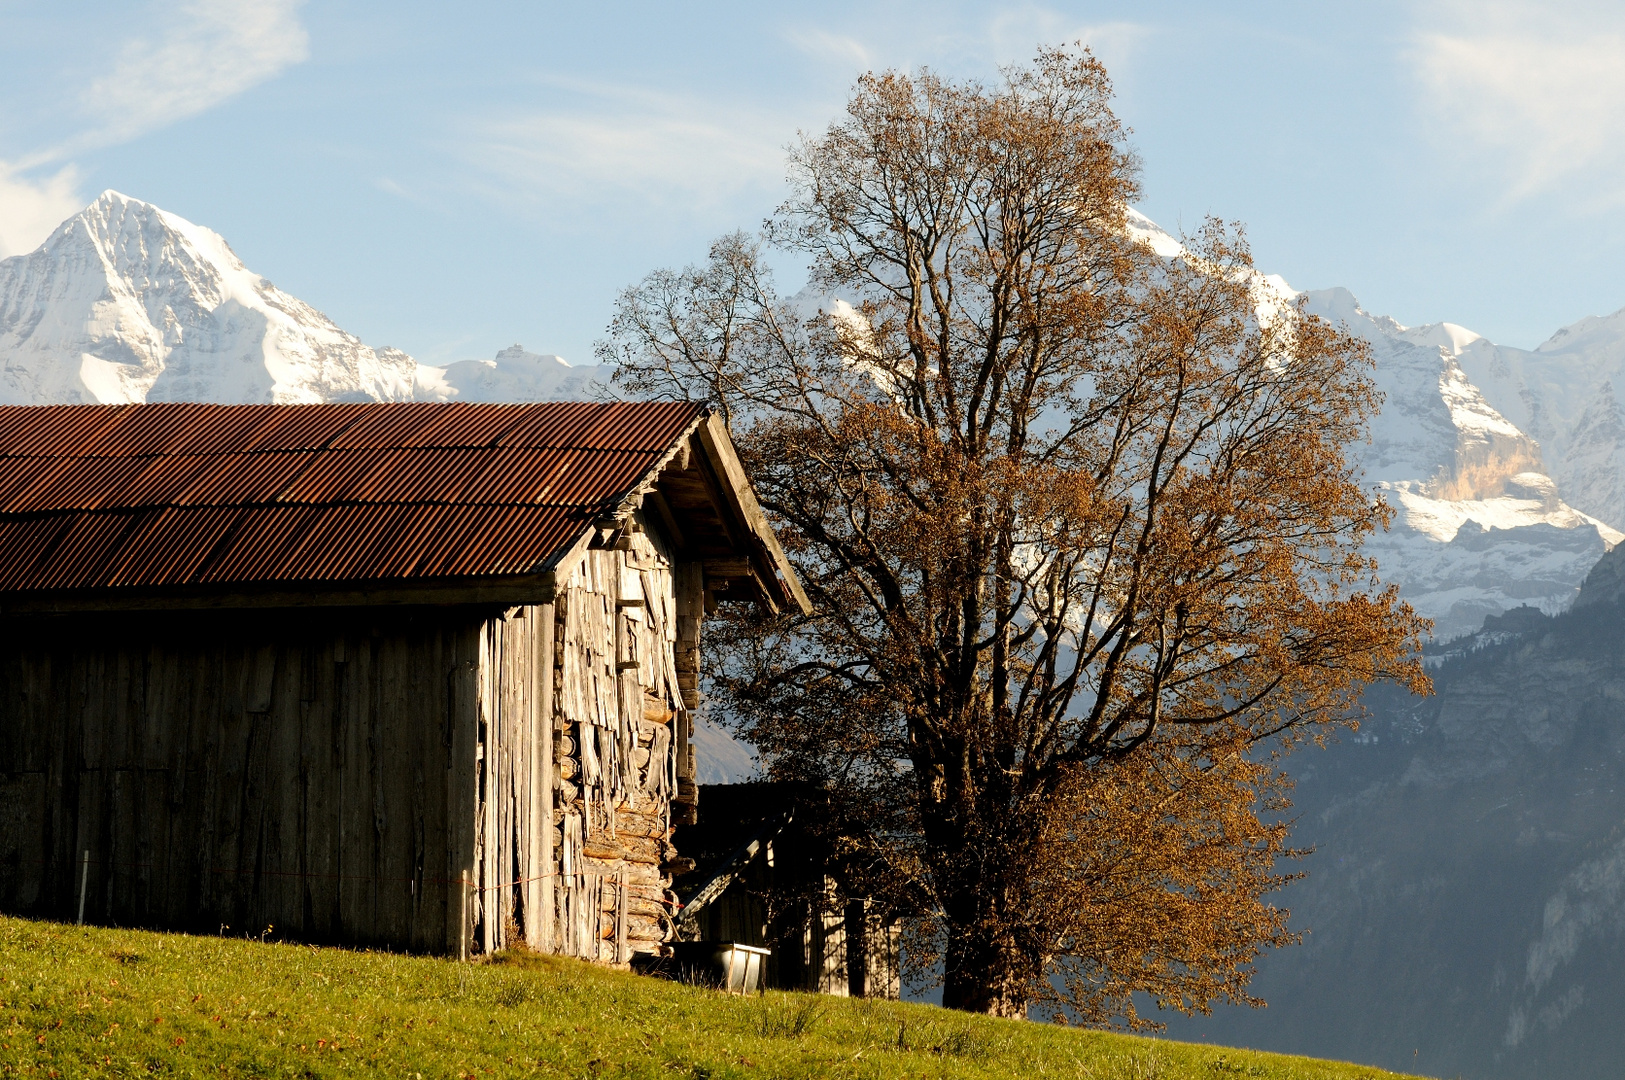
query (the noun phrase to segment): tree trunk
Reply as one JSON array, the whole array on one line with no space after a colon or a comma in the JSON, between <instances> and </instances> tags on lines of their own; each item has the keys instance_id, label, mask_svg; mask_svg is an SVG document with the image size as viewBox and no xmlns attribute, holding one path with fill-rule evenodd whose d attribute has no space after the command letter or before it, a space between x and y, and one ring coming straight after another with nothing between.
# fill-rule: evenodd
<instances>
[{"instance_id":1,"label":"tree trunk","mask_svg":"<svg viewBox=\"0 0 1625 1080\"><path fill-rule=\"evenodd\" d=\"M945 1007L1007 1018L1025 1018L1032 962L1009 935L1005 921L987 910L991 902L988 894L998 889L998 883L990 881L963 898L963 902L948 904L948 940L944 958L945 968L943 1003Z\"/></svg>"}]
</instances>

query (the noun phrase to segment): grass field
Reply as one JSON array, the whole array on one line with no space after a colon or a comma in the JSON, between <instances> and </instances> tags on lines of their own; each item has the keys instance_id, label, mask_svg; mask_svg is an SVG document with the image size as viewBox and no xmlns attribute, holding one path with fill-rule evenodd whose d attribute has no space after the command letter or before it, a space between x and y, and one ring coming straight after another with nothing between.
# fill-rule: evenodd
<instances>
[{"instance_id":1,"label":"grass field","mask_svg":"<svg viewBox=\"0 0 1625 1080\"><path fill-rule=\"evenodd\" d=\"M1231 1077L1332 1080L1396 1076L1364 1067L968 1016L926 1006L775 993L745 999L549 957L517 954L474 965L388 954L43 923L0 917L0 1077L479 1077L815 1078L834 1077L1074 1077L1098 1080L1224 1080Z\"/></svg>"}]
</instances>

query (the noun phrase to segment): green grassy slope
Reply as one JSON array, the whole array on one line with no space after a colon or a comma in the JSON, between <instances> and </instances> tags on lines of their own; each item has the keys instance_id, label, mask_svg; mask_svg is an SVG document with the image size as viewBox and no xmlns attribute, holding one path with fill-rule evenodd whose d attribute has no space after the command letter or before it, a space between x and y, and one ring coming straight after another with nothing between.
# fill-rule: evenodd
<instances>
[{"instance_id":1,"label":"green grassy slope","mask_svg":"<svg viewBox=\"0 0 1625 1080\"><path fill-rule=\"evenodd\" d=\"M1352 1080L1397 1075L1363 1067L974 1017L925 1006L774 993L744 999L545 956L512 955L479 964L238 940L68 926L0 917L0 1077L514 1077L527 1076L684 1078L763 1077L1076 1077L1097 1080L1223 1080L1228 1077Z\"/></svg>"}]
</instances>

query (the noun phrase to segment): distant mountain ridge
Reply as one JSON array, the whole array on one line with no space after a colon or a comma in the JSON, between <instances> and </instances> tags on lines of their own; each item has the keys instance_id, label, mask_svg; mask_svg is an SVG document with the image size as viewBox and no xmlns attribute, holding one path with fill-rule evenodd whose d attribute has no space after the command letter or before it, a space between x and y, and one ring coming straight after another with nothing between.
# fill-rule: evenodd
<instances>
[{"instance_id":1,"label":"distant mountain ridge","mask_svg":"<svg viewBox=\"0 0 1625 1080\"><path fill-rule=\"evenodd\" d=\"M1445 638L1473 632L1486 616L1528 604L1550 613L1570 605L1587 571L1625 530L1625 384L1625 313L1575 323L1532 352L1501 347L1449 322L1411 328L1364 311L1345 289L1305 293L1309 310L1352 328L1371 342L1386 403L1373 424L1371 445L1354 448L1370 484L1397 508L1396 528L1370 542L1385 572ZM109 190L57 229L34 253L0 260L0 403L157 401L296 402L355 400L523 401L596 398L606 393L606 371L510 346L489 359L427 366L399 349L368 346L311 306L250 271L217 233L136 199ZM1131 226L1163 256L1178 254L1179 241L1136 213ZM1299 295L1279 277L1259 277L1262 305L1290 303Z\"/></svg>"},{"instance_id":2,"label":"distant mountain ridge","mask_svg":"<svg viewBox=\"0 0 1625 1080\"><path fill-rule=\"evenodd\" d=\"M1597 563L1571 610L1552 616L1527 607L1488 618L1482 631L1438 648L1431 667L1436 695L1423 699L1385 685L1366 693L1369 720L1326 750L1293 756L1295 845L1313 850L1302 866L1309 874L1277 899L1307 936L1301 946L1265 953L1251 991L1270 1003L1264 1011L1222 1006L1209 1017L1172 1020L1170 1037L1348 1060L1425 1075L1493 1080L1613 1080L1625 1052L1625 829L1625 549L1622 544Z\"/></svg>"}]
</instances>

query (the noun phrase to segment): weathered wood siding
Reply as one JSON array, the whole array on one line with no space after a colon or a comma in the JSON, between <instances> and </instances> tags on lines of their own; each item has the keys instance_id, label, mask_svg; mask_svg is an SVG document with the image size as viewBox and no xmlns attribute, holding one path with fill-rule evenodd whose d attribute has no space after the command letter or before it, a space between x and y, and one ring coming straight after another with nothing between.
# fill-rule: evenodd
<instances>
[{"instance_id":1,"label":"weathered wood siding","mask_svg":"<svg viewBox=\"0 0 1625 1080\"><path fill-rule=\"evenodd\" d=\"M461 877L474 868L482 675L487 666L489 610L440 608L363 612L324 611L65 617L0 623L0 909L66 919L78 914L82 852L91 853L84 913L89 921L282 936L455 953L469 914Z\"/></svg>"},{"instance_id":2,"label":"weathered wood siding","mask_svg":"<svg viewBox=\"0 0 1625 1080\"><path fill-rule=\"evenodd\" d=\"M554 605L546 604L516 608L487 620L480 632L477 808L473 812L475 880L470 895L471 952L485 952L522 943L532 949L551 951L555 848L549 796L553 782L551 729Z\"/></svg>"},{"instance_id":3,"label":"weathered wood siding","mask_svg":"<svg viewBox=\"0 0 1625 1080\"><path fill-rule=\"evenodd\" d=\"M284 936L457 954L486 952L516 944L620 965L672 938L671 836L674 819L691 819L695 798L691 709L697 707L698 642L705 600L699 566L675 563L663 535L640 516L618 545L586 551L562 573L555 602L514 608L466 607L78 616L0 621L0 909L68 919L77 915L81 853L91 851L86 916L90 921Z\"/></svg>"},{"instance_id":4,"label":"weathered wood siding","mask_svg":"<svg viewBox=\"0 0 1625 1080\"><path fill-rule=\"evenodd\" d=\"M675 853L670 843L674 809L687 813L695 799L691 709L698 705L696 678L700 598L698 569L676 564L662 535L639 515L636 531L628 531L620 547L587 551L561 580L555 605L556 689L552 722L557 783L551 800L557 853L552 926L544 933L553 951L623 965L637 952L653 952L672 937L671 879L665 865Z\"/></svg>"}]
</instances>

